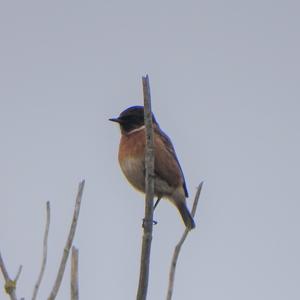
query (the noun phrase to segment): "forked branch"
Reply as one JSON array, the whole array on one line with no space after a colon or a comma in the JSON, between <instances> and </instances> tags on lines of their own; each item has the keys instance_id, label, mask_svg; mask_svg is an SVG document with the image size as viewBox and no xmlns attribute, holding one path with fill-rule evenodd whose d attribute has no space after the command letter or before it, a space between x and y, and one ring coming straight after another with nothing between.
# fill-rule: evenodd
<instances>
[{"instance_id":1,"label":"forked branch","mask_svg":"<svg viewBox=\"0 0 300 300\"><path fill-rule=\"evenodd\" d=\"M19 267L17 274L14 280L11 279L9 275L2 257L0 251L0 268L4 278L5 282L4 288L6 293L9 295L11 300L17 300L16 291L16 285L22 270L22 266Z\"/></svg>"}]
</instances>

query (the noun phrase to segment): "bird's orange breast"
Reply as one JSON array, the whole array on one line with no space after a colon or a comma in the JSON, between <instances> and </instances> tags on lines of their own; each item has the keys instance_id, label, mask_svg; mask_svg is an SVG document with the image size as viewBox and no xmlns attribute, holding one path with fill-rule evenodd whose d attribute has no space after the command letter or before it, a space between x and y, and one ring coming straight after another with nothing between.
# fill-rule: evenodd
<instances>
[{"instance_id":1,"label":"bird's orange breast","mask_svg":"<svg viewBox=\"0 0 300 300\"><path fill-rule=\"evenodd\" d=\"M127 179L134 187L140 191L145 192L145 177L144 170L145 166L144 162L145 152L145 131L141 130L128 135L122 134L119 149L119 153L118 157L121 168L124 174Z\"/></svg>"}]
</instances>

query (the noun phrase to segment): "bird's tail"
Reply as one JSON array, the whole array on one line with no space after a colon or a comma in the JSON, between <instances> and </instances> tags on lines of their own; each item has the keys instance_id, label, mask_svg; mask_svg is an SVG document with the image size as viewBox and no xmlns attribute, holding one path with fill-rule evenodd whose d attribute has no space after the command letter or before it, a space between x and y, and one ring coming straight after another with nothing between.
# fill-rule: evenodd
<instances>
[{"instance_id":1,"label":"bird's tail","mask_svg":"<svg viewBox=\"0 0 300 300\"><path fill-rule=\"evenodd\" d=\"M185 203L183 202L179 203L176 203L176 205L179 211L184 223L186 227L190 230L194 228L195 228L195 223L192 216L191 215Z\"/></svg>"}]
</instances>

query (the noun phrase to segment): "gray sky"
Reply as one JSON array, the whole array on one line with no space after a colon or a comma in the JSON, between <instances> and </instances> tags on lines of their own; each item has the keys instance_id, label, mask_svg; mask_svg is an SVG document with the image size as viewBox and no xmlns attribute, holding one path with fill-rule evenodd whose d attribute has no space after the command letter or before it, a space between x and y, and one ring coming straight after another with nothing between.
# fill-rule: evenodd
<instances>
[{"instance_id":1,"label":"gray sky","mask_svg":"<svg viewBox=\"0 0 300 300\"><path fill-rule=\"evenodd\" d=\"M1 251L11 275L15 274L20 262L24 267L18 287L18 295L29 299L40 267L45 215L45 202L50 199L52 210L48 264L39 299L45 299L52 285L70 224L78 182L85 177L86 186L75 244L80 249L80 293L82 299L135 299L138 278L142 223L144 207L143 197L129 186L120 171L117 160L117 150L120 136L118 127L106 120L129 106L142 103L141 77L148 72L152 91L152 107L161 126L172 139L185 175L190 195L194 195L198 182L205 181L196 219L197 229L192 232L182 250L177 271L174 299L238 300L300 299L299 188L300 153L299 25L299 3L295 1L230 1L50 1L7 1L1 3L0 14L0 135L1 139L0 158L1 202L0 219ZM154 216L159 223L154 230L149 299L165 299L169 267L173 248L184 228L176 209L167 202L162 202ZM69 299L69 268L58 299Z\"/></svg>"}]
</instances>

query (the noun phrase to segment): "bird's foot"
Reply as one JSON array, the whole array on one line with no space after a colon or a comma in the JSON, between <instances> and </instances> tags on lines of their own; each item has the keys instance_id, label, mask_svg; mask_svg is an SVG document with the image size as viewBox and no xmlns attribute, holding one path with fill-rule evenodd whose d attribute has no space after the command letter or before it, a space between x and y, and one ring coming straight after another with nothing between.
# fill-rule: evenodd
<instances>
[{"instance_id":1,"label":"bird's foot","mask_svg":"<svg viewBox=\"0 0 300 300\"><path fill-rule=\"evenodd\" d=\"M151 221L144 218L143 217L142 227L145 228L145 227L149 221L150 223ZM152 224L155 225L159 224L158 223L156 220L152 220Z\"/></svg>"}]
</instances>

